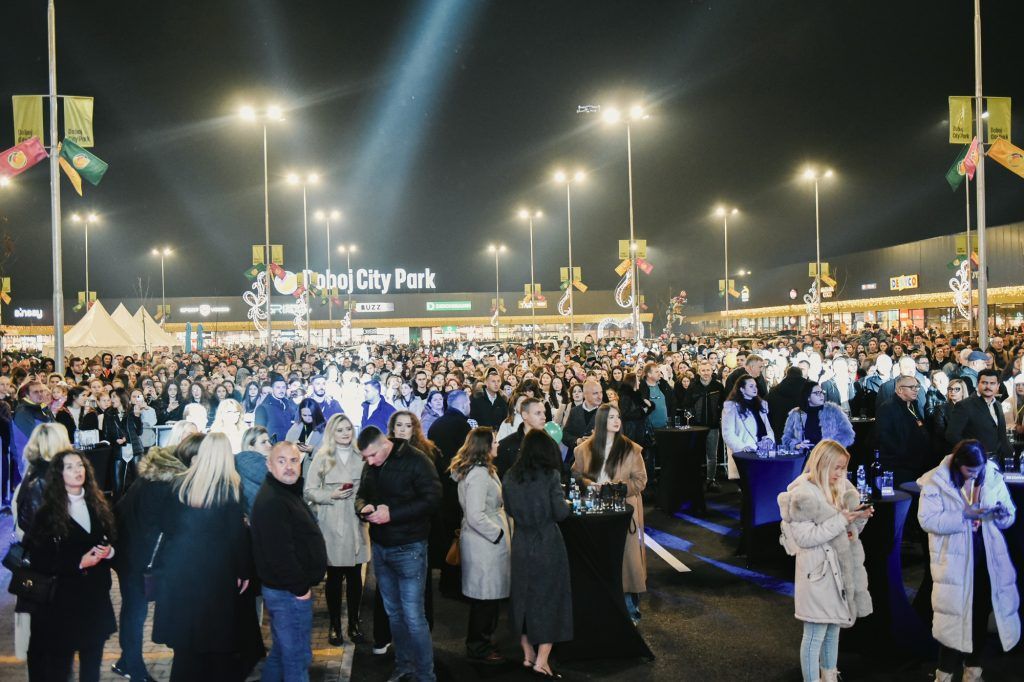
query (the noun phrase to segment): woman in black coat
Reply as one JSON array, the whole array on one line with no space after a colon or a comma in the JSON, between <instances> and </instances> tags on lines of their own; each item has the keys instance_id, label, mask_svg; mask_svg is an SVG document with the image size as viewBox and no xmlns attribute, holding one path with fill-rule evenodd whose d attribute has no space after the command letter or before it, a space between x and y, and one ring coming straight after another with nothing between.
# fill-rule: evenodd
<instances>
[{"instance_id":1,"label":"woman in black coat","mask_svg":"<svg viewBox=\"0 0 1024 682\"><path fill-rule=\"evenodd\" d=\"M573 625L570 576L567 553L558 523L570 515L569 507L563 495L560 476L561 460L557 444L545 432L530 430L524 437L519 457L503 479L503 495L506 512L515 522L512 544L511 571L511 624L515 633L520 634L525 666L544 676L557 678L548 661L553 642L572 640Z\"/></svg>"},{"instance_id":2,"label":"woman in black coat","mask_svg":"<svg viewBox=\"0 0 1024 682\"><path fill-rule=\"evenodd\" d=\"M215 433L205 436L189 469L183 476L161 522L164 538L157 560L160 578L157 593L152 639L175 650L170 682L243 681L263 652L255 605L249 587L249 579L253 574L249 534L245 525L240 483L227 435Z\"/></svg>"},{"instance_id":3,"label":"woman in black coat","mask_svg":"<svg viewBox=\"0 0 1024 682\"><path fill-rule=\"evenodd\" d=\"M622 422L622 431L625 436L637 443L643 443L645 439L646 421L648 413L652 410L644 401L637 387L637 378L635 373L629 372L618 386L619 401L618 406Z\"/></svg>"},{"instance_id":4,"label":"woman in black coat","mask_svg":"<svg viewBox=\"0 0 1024 682\"><path fill-rule=\"evenodd\" d=\"M116 388L110 392L111 406L104 412L103 427L103 437L115 450L113 467L114 473L114 500L119 500L137 476L136 465L137 460L144 452L141 439L143 427L140 408L131 404L127 390L123 388Z\"/></svg>"},{"instance_id":5,"label":"woman in black coat","mask_svg":"<svg viewBox=\"0 0 1024 682\"><path fill-rule=\"evenodd\" d=\"M172 381L168 381L165 386L163 393L156 408L158 424L166 424L169 422L181 421L183 417L184 401L180 393L180 385Z\"/></svg>"},{"instance_id":6,"label":"woman in black coat","mask_svg":"<svg viewBox=\"0 0 1024 682\"><path fill-rule=\"evenodd\" d=\"M29 678L34 682L65 682L69 678L76 651L79 657L80 682L98 681L105 640L117 629L110 597L111 581L109 562L114 552L110 544L115 535L113 516L96 482L90 463L73 450L65 450L54 456L47 471L43 502L24 541L30 556L33 569L57 577L55 595L50 604L36 604L32 611L30 643L28 653Z\"/></svg>"}]
</instances>

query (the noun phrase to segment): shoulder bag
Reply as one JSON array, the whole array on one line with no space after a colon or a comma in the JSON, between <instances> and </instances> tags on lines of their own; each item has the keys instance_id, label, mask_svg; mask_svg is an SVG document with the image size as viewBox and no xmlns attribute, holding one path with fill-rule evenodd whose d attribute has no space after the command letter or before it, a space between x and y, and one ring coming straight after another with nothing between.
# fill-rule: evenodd
<instances>
[{"instance_id":1,"label":"shoulder bag","mask_svg":"<svg viewBox=\"0 0 1024 682\"><path fill-rule=\"evenodd\" d=\"M11 571L12 578L8 588L9 593L33 603L44 605L52 602L55 596L57 576L45 574L32 568L27 552L22 544L16 543L11 545L2 562L4 567Z\"/></svg>"}]
</instances>

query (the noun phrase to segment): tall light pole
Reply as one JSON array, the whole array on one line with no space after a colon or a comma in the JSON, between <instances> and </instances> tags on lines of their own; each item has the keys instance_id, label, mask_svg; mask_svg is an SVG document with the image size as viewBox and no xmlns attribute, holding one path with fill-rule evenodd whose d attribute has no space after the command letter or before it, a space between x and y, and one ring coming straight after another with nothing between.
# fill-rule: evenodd
<instances>
[{"instance_id":1,"label":"tall light pole","mask_svg":"<svg viewBox=\"0 0 1024 682\"><path fill-rule=\"evenodd\" d=\"M986 229L987 225L985 191L985 153L979 153L975 175L978 248L979 263L978 274L978 285L979 303L978 314L979 348L983 351L988 348L989 340L987 279L988 275ZM979 142L984 141L983 108L984 104L982 84L982 44L980 0L974 0L974 45L976 136ZM967 251L969 261L971 250L968 240ZM974 303L969 300L968 311Z\"/></svg>"},{"instance_id":2,"label":"tall light pole","mask_svg":"<svg viewBox=\"0 0 1024 682\"><path fill-rule=\"evenodd\" d=\"M356 245L352 244L348 245L339 245L338 251L346 255L346 264L347 272L351 273L351 256L357 249ZM347 307L349 318L349 342L352 342L352 304L351 295L352 283L350 282L347 295Z\"/></svg>"},{"instance_id":3,"label":"tall light pole","mask_svg":"<svg viewBox=\"0 0 1024 682\"><path fill-rule=\"evenodd\" d=\"M495 310L494 320L497 321L500 314L500 293L499 256L507 250L504 244L495 245L495 244L488 245L488 251L494 254L496 283ZM495 324L495 337L500 338L499 326Z\"/></svg>"},{"instance_id":4,"label":"tall light pole","mask_svg":"<svg viewBox=\"0 0 1024 682\"><path fill-rule=\"evenodd\" d=\"M265 237L264 250L265 279L267 294L265 309L267 330L266 351L269 360L272 353L272 334L271 301L273 288L270 274L271 256L269 206L269 182L268 161L267 122L278 122L284 120L282 109L276 105L268 105L264 112L259 112L251 106L247 105L240 108L239 115L242 120L252 122L260 122L262 126L263 140L264 198Z\"/></svg>"},{"instance_id":5,"label":"tall light pole","mask_svg":"<svg viewBox=\"0 0 1024 682\"><path fill-rule=\"evenodd\" d=\"M632 106L625 115L616 108L607 108L602 111L602 116L607 123L612 124L624 121L626 129L628 181L629 215L629 223L630 233L629 238L631 262L631 275L633 291L632 319L637 341L640 341L640 321L639 317L640 293L638 278L637 251L635 236L631 139L631 126L633 122L650 118L642 105L638 104Z\"/></svg>"},{"instance_id":6,"label":"tall light pole","mask_svg":"<svg viewBox=\"0 0 1024 682\"><path fill-rule=\"evenodd\" d=\"M309 347L311 331L310 326L309 287L308 275L309 271L308 217L307 202L307 185L319 183L319 175L313 171L304 175L300 175L296 173L288 173L287 182L292 185L301 185L302 189L303 205L304 264L303 279L304 290L302 295L306 301L306 346Z\"/></svg>"},{"instance_id":7,"label":"tall light pole","mask_svg":"<svg viewBox=\"0 0 1024 682\"><path fill-rule=\"evenodd\" d=\"M173 250L167 247L161 248L154 248L150 251L152 255L159 257L160 261L161 281L161 308L162 312L160 325L164 327L167 314L165 280L165 258L173 253Z\"/></svg>"},{"instance_id":8,"label":"tall light pole","mask_svg":"<svg viewBox=\"0 0 1024 682\"><path fill-rule=\"evenodd\" d=\"M52 289L54 340L54 353L55 373L63 375L65 367L64 340L64 302L62 268L61 195L59 156L56 152L58 132L58 112L55 4L54 0L49 0L47 13L49 105L50 177L51 230L52 250Z\"/></svg>"},{"instance_id":9,"label":"tall light pole","mask_svg":"<svg viewBox=\"0 0 1024 682\"><path fill-rule=\"evenodd\" d=\"M830 179L835 175L830 168L820 172L813 167L807 167L801 177L806 181L812 181L814 185L815 205L815 230L816 252L816 270L815 283L816 293L815 297L816 305L816 314L820 333L823 322L821 305L822 297L821 274L820 227L819 180L824 179Z\"/></svg>"},{"instance_id":10,"label":"tall light pole","mask_svg":"<svg viewBox=\"0 0 1024 682\"><path fill-rule=\"evenodd\" d=\"M99 219L96 213L91 212L83 216L77 213L71 214L71 219L73 223L84 223L84 240L85 262L85 305L87 312L90 306L89 269L88 235L90 224L97 222Z\"/></svg>"},{"instance_id":11,"label":"tall light pole","mask_svg":"<svg viewBox=\"0 0 1024 682\"><path fill-rule=\"evenodd\" d=\"M327 211L323 210L317 210L314 215L314 219L320 222L324 222L326 229L326 264L325 279L329 273L331 268L331 238L330 225L332 220L337 221L342 220L342 213L336 209L331 209ZM333 297L328 294L329 332L329 337L333 341Z\"/></svg>"},{"instance_id":12,"label":"tall light pole","mask_svg":"<svg viewBox=\"0 0 1024 682\"><path fill-rule=\"evenodd\" d=\"M531 339L533 344L536 345L536 331L535 312L536 308L535 287L534 235L534 220L543 216L542 211L531 209L521 208L517 214L520 219L528 221L529 227L530 253L530 297L531 319Z\"/></svg>"},{"instance_id":13,"label":"tall light pole","mask_svg":"<svg viewBox=\"0 0 1024 682\"><path fill-rule=\"evenodd\" d=\"M731 215L735 216L739 212L737 208L733 207L731 209L724 206L718 206L715 210L714 215L723 219L724 245L724 280L723 291L725 303L726 323L729 324L728 312L729 314L729 277L728 254L728 217Z\"/></svg>"},{"instance_id":14,"label":"tall light pole","mask_svg":"<svg viewBox=\"0 0 1024 682\"><path fill-rule=\"evenodd\" d=\"M582 182L586 176L585 171L579 170L570 175L561 170L555 172L554 181L565 185L567 204L568 259L568 291L570 319L570 341L574 344L574 303L573 292L575 280L573 274L572 241L571 187L574 182Z\"/></svg>"}]
</instances>

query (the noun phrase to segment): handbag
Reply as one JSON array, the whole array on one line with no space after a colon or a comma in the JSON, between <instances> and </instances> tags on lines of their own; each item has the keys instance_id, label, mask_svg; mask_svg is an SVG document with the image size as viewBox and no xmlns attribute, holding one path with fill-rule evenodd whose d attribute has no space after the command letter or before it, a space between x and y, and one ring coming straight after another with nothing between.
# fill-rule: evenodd
<instances>
[{"instance_id":1,"label":"handbag","mask_svg":"<svg viewBox=\"0 0 1024 682\"><path fill-rule=\"evenodd\" d=\"M455 536L449 549L445 557L445 561L448 565L455 566L460 565L461 561L460 539L461 529L456 529Z\"/></svg>"},{"instance_id":2,"label":"handbag","mask_svg":"<svg viewBox=\"0 0 1024 682\"><path fill-rule=\"evenodd\" d=\"M8 588L8 592L33 603L46 605L53 601L56 589L56 576L46 574L36 570L31 567L29 558L23 545L19 543L13 543L1 563L12 572L12 578Z\"/></svg>"},{"instance_id":3,"label":"handbag","mask_svg":"<svg viewBox=\"0 0 1024 682\"><path fill-rule=\"evenodd\" d=\"M147 601L155 601L157 593L158 575L154 569L154 565L163 540L163 531L158 536L152 553L149 561L143 573L144 590L144 594Z\"/></svg>"}]
</instances>

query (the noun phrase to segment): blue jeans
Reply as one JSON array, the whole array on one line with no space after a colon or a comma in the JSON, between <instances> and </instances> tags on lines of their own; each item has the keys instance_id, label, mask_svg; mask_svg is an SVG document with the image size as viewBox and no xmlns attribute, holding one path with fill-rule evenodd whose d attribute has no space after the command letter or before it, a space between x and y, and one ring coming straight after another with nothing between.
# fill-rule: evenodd
<instances>
[{"instance_id":1,"label":"blue jeans","mask_svg":"<svg viewBox=\"0 0 1024 682\"><path fill-rule=\"evenodd\" d=\"M301 600L289 591L275 589L263 586L262 590L265 605L271 617L272 646L263 666L261 679L265 682L308 682L308 670L312 662L311 638L313 609L313 598Z\"/></svg>"},{"instance_id":2,"label":"blue jeans","mask_svg":"<svg viewBox=\"0 0 1024 682\"><path fill-rule=\"evenodd\" d=\"M148 603L145 597L143 573L134 572L128 573L119 572L118 576L121 598L121 603L118 636L121 654L118 666L134 680L147 680L147 671L143 656L143 630L148 608Z\"/></svg>"},{"instance_id":3,"label":"blue jeans","mask_svg":"<svg viewBox=\"0 0 1024 682\"><path fill-rule=\"evenodd\" d=\"M839 634L840 626L836 624L829 624L804 622L804 628L800 654L801 666L804 682L814 682L820 679L820 670L833 670L837 668Z\"/></svg>"},{"instance_id":4,"label":"blue jeans","mask_svg":"<svg viewBox=\"0 0 1024 682\"><path fill-rule=\"evenodd\" d=\"M640 597L639 593L627 593L625 595L625 602L627 610L631 620L636 621L640 620L641 616L639 607L640 601Z\"/></svg>"},{"instance_id":5,"label":"blue jeans","mask_svg":"<svg viewBox=\"0 0 1024 682\"><path fill-rule=\"evenodd\" d=\"M427 542L424 540L394 547L385 547L376 543L372 544L372 559L377 582L377 588L382 597L392 632L396 659L395 674L413 674L418 682L435 682L432 642L424 608L424 588L427 569Z\"/></svg>"}]
</instances>

